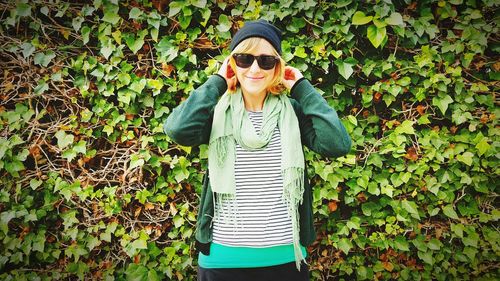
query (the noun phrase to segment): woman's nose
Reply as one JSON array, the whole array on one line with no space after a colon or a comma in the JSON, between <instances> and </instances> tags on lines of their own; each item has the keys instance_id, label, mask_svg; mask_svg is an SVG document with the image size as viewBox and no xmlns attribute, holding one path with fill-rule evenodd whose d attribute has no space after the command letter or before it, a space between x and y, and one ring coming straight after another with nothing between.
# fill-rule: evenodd
<instances>
[{"instance_id":1,"label":"woman's nose","mask_svg":"<svg viewBox=\"0 0 500 281\"><path fill-rule=\"evenodd\" d=\"M254 59L254 60L251 66L250 67L250 71L252 72L256 72L260 71L260 68L258 64L257 59Z\"/></svg>"}]
</instances>

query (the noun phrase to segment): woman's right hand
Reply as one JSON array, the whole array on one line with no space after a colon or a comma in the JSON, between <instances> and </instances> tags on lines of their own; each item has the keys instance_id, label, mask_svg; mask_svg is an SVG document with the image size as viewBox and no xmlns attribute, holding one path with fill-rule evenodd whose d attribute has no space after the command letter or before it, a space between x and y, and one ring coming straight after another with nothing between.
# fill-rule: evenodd
<instances>
[{"instance_id":1,"label":"woman's right hand","mask_svg":"<svg viewBox=\"0 0 500 281\"><path fill-rule=\"evenodd\" d=\"M223 77L226 81L228 89L233 90L233 92L236 88L236 76L233 69L231 67L229 63L229 61L230 57L226 57L224 60L222 65L218 72L219 75Z\"/></svg>"}]
</instances>

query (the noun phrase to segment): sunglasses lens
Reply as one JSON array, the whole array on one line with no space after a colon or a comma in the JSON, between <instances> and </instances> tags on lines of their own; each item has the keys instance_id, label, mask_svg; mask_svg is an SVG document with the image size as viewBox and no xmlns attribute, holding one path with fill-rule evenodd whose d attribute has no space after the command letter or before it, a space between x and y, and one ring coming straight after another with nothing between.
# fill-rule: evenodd
<instances>
[{"instance_id":1,"label":"sunglasses lens","mask_svg":"<svg viewBox=\"0 0 500 281\"><path fill-rule=\"evenodd\" d=\"M257 62L258 60L259 67L265 70L269 70L275 67L276 61L276 57L272 56L268 56L262 55L258 57L257 58Z\"/></svg>"},{"instance_id":2,"label":"sunglasses lens","mask_svg":"<svg viewBox=\"0 0 500 281\"><path fill-rule=\"evenodd\" d=\"M254 60L254 56L253 56L249 54L235 54L234 56L237 66L243 68L247 68L251 66Z\"/></svg>"}]
</instances>

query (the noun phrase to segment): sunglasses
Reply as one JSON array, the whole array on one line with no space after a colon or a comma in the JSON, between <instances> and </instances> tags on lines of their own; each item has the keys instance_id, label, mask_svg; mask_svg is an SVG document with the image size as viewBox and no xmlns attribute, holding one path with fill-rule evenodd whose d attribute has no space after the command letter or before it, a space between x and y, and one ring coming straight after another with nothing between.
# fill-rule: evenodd
<instances>
[{"instance_id":1,"label":"sunglasses","mask_svg":"<svg viewBox=\"0 0 500 281\"><path fill-rule=\"evenodd\" d=\"M233 58L234 58L237 66L242 68L246 68L250 67L253 63L256 58L258 64L260 68L264 70L268 70L273 69L278 61L278 57L269 55L266 55L254 56L250 54L245 54L242 53L238 54L233 54Z\"/></svg>"}]
</instances>

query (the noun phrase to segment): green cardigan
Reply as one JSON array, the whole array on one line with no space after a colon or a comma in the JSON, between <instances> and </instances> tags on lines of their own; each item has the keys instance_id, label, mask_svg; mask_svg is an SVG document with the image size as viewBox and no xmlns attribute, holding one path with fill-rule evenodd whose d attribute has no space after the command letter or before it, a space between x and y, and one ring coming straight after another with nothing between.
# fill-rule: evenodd
<instances>
[{"instance_id":1,"label":"green cardigan","mask_svg":"<svg viewBox=\"0 0 500 281\"><path fill-rule=\"evenodd\" d=\"M337 157L347 154L351 147L351 139L346 131L335 110L329 106L323 98L306 79L303 78L296 82L291 91L291 101L299 122L302 144L324 157ZM184 102L174 109L167 119L163 127L166 134L175 142L184 146L197 146L201 144L208 144L211 130L214 110L220 96L226 92L227 86L225 79L218 75L213 75L205 83L195 90L191 94ZM206 255L209 255L209 246L212 239L212 220L214 213L213 196L207 172L204 177L199 209L196 226L196 248ZM303 246L307 246L314 242L316 236L313 225L312 200L312 191L306 176L304 177L305 187L303 202L299 207L300 223L300 241Z\"/></svg>"}]
</instances>

